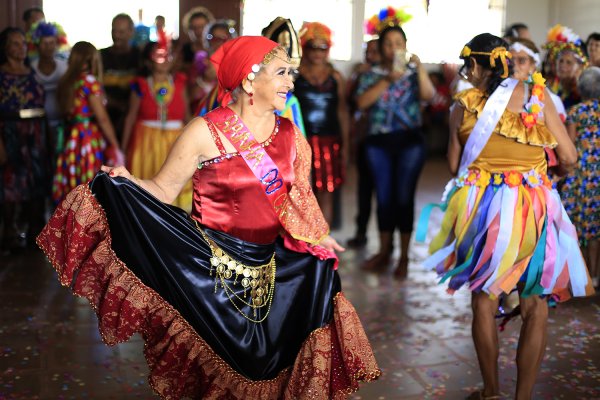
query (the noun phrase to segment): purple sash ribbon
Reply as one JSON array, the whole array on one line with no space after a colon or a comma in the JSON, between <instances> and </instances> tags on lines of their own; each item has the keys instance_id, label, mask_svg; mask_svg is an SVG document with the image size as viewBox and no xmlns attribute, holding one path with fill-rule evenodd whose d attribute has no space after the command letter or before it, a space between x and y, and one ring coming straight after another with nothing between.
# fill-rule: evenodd
<instances>
[{"instance_id":1,"label":"purple sash ribbon","mask_svg":"<svg viewBox=\"0 0 600 400\"><path fill-rule=\"evenodd\" d=\"M288 199L288 191L278 167L266 151L256 139L238 115L227 107L220 107L205 115L224 135L233 145L258 180L261 185L263 192L273 207L276 214L283 224L282 218L285 214L285 211Z\"/></svg>"}]
</instances>

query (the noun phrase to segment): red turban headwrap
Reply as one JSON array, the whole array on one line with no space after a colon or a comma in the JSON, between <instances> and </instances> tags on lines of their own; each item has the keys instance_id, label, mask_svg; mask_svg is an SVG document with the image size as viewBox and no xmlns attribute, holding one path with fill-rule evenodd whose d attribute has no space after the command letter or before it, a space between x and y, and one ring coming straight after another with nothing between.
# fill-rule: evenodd
<instances>
[{"instance_id":1,"label":"red turban headwrap","mask_svg":"<svg viewBox=\"0 0 600 400\"><path fill-rule=\"evenodd\" d=\"M264 59L265 55L278 46L278 43L261 36L240 36L223 44L210 58L216 70L219 88L219 93L218 98L222 107L228 105L232 98L231 92L240 85L252 70L253 64L260 64Z\"/></svg>"}]
</instances>

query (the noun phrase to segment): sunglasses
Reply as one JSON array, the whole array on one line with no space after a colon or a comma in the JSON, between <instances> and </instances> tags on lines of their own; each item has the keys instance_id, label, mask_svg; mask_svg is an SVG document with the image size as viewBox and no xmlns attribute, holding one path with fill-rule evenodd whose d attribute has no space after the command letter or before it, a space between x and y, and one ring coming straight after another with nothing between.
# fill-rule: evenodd
<instances>
[{"instance_id":1,"label":"sunglasses","mask_svg":"<svg viewBox=\"0 0 600 400\"><path fill-rule=\"evenodd\" d=\"M468 67L466 63L458 70L458 75L465 80L468 80Z\"/></svg>"},{"instance_id":2,"label":"sunglasses","mask_svg":"<svg viewBox=\"0 0 600 400\"><path fill-rule=\"evenodd\" d=\"M519 65L528 63L529 61L530 63L530 57L528 56L522 56L524 57L519 56L515 56L512 60L514 64L519 64Z\"/></svg>"},{"instance_id":3,"label":"sunglasses","mask_svg":"<svg viewBox=\"0 0 600 400\"><path fill-rule=\"evenodd\" d=\"M326 44L309 44L307 47L308 49L315 50L325 51L329 50L330 47Z\"/></svg>"},{"instance_id":4,"label":"sunglasses","mask_svg":"<svg viewBox=\"0 0 600 400\"><path fill-rule=\"evenodd\" d=\"M228 40L229 40L229 36L223 35L214 35L209 33L208 35L207 33L206 39L209 41L213 41L220 42L218 41L224 42Z\"/></svg>"}]
</instances>

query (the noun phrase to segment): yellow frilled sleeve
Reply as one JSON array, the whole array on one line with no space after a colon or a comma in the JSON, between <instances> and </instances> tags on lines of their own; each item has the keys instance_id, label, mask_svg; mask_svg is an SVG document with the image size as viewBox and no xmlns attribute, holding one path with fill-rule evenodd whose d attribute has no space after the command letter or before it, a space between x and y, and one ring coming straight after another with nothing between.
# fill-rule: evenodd
<instances>
[{"instance_id":1,"label":"yellow frilled sleeve","mask_svg":"<svg viewBox=\"0 0 600 400\"><path fill-rule=\"evenodd\" d=\"M557 144L556 140L543 121L538 120L537 124L530 128L525 127L522 121L520 114L509 110L505 110L493 132L508 138L515 140L520 143L544 147L555 148ZM488 98L485 94L476 88L471 88L460 92L454 96L455 100L465 108L464 120L463 124L472 127L482 112Z\"/></svg>"},{"instance_id":2,"label":"yellow frilled sleeve","mask_svg":"<svg viewBox=\"0 0 600 400\"><path fill-rule=\"evenodd\" d=\"M311 151L310 146L297 126L294 124L294 130L296 146L296 156L293 166L295 179L288 194L288 198L284 207L280 212L280 220L284 228L294 239L303 241L314 245L318 243L329 234L329 227L322 213L312 189L310 181L311 163Z\"/></svg>"}]
</instances>

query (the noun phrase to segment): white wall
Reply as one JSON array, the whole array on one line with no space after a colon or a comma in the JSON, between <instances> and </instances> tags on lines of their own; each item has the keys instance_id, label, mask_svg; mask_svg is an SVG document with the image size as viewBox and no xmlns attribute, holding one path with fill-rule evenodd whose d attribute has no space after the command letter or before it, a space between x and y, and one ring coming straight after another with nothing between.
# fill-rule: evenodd
<instances>
[{"instance_id":1,"label":"white wall","mask_svg":"<svg viewBox=\"0 0 600 400\"><path fill-rule=\"evenodd\" d=\"M518 22L522 22L528 25L533 39L536 44L541 46L546 40L546 35L549 29L557 23L570 28L581 37L583 42L591 32L600 32L600 0L506 0L506 12L505 25L509 25Z\"/></svg>"},{"instance_id":2,"label":"white wall","mask_svg":"<svg viewBox=\"0 0 600 400\"><path fill-rule=\"evenodd\" d=\"M549 28L555 24L549 25L549 17L550 13L549 6L549 0L506 0L505 26L520 22L526 24L529 28L534 42L540 47L545 41L547 32Z\"/></svg>"},{"instance_id":3,"label":"white wall","mask_svg":"<svg viewBox=\"0 0 600 400\"><path fill-rule=\"evenodd\" d=\"M552 26L557 23L567 26L581 36L582 40L586 40L590 33L595 32L600 32L600 0L572 0L566 1L550 0L550 10L556 10L556 15L550 14L549 26Z\"/></svg>"},{"instance_id":4,"label":"white wall","mask_svg":"<svg viewBox=\"0 0 600 400\"><path fill-rule=\"evenodd\" d=\"M588 35L593 32L600 32L600 0L505 0L505 26L519 21L528 25L534 41L540 47L545 43L548 30L557 23L569 27L585 41ZM363 57L362 44L362 26L364 19L364 0L355 0L353 5L354 11L352 57L352 61L334 61L335 66L347 77L353 64L360 61ZM469 17L465 16L465 21L456 21L456 24L468 23ZM434 69L438 66L427 65L428 69ZM440 38L432 38L432 40L440 40Z\"/></svg>"}]
</instances>

